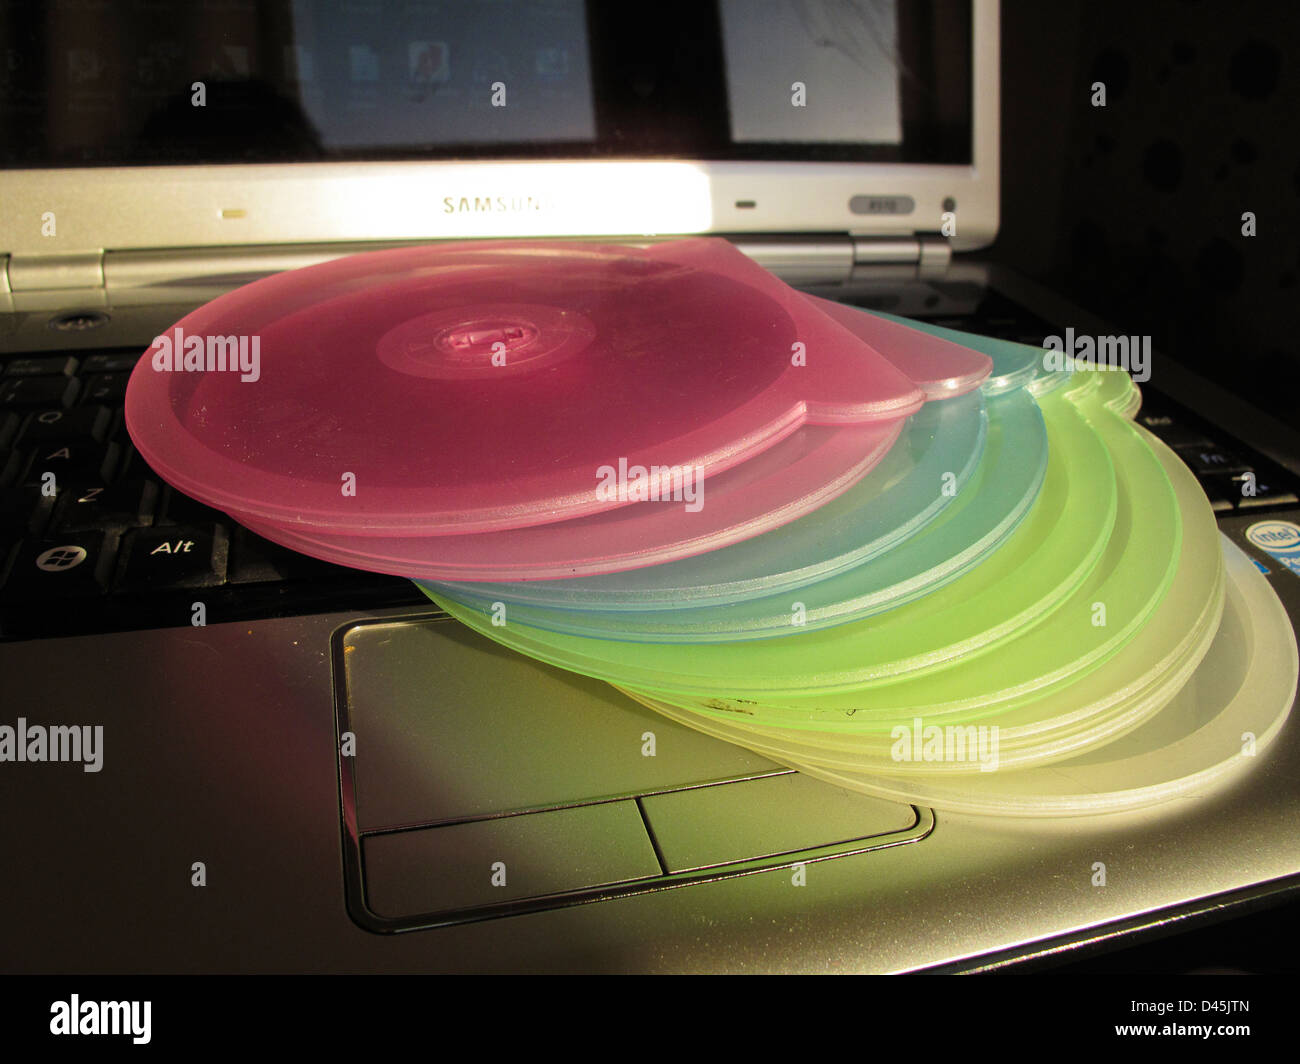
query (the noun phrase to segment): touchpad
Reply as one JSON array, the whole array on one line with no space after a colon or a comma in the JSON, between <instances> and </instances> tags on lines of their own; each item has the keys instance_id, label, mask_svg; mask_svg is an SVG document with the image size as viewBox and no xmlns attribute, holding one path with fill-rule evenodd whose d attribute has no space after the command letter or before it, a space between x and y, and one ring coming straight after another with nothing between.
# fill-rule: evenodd
<instances>
[{"instance_id":1,"label":"touchpad","mask_svg":"<svg viewBox=\"0 0 1300 1064\"><path fill-rule=\"evenodd\" d=\"M600 682L551 668L506 650L444 616L358 624L337 634L334 643L344 807L348 838L349 911L362 926L385 932L498 916L742 874L793 859L823 859L917 841L928 833L929 823L915 808L841 790L659 716Z\"/></svg>"},{"instance_id":2,"label":"touchpad","mask_svg":"<svg viewBox=\"0 0 1300 1064\"><path fill-rule=\"evenodd\" d=\"M542 665L501 647L446 618L357 625L341 633L340 730L355 735L352 768L358 829L368 831L446 822L660 792L698 784L789 771L751 752L684 727L645 709L603 683Z\"/></svg>"}]
</instances>

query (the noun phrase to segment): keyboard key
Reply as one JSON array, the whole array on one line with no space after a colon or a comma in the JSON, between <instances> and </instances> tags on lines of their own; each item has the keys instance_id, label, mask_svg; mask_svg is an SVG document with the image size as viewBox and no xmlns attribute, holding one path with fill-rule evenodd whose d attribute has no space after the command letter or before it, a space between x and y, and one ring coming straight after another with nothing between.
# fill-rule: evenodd
<instances>
[{"instance_id":1,"label":"keyboard key","mask_svg":"<svg viewBox=\"0 0 1300 1064\"><path fill-rule=\"evenodd\" d=\"M69 377L76 373L79 360L70 356L52 356L16 359L5 364L3 372L7 377L24 376L62 376Z\"/></svg>"},{"instance_id":2,"label":"keyboard key","mask_svg":"<svg viewBox=\"0 0 1300 1064\"><path fill-rule=\"evenodd\" d=\"M1239 474L1230 478L1224 478L1224 491L1232 497L1238 509L1253 509L1271 506L1292 505L1298 502L1296 493L1269 482L1257 474Z\"/></svg>"},{"instance_id":3,"label":"keyboard key","mask_svg":"<svg viewBox=\"0 0 1300 1064\"><path fill-rule=\"evenodd\" d=\"M34 450L23 483L42 483L45 473L54 473L59 493L73 487L107 484L115 472L120 454L120 448L116 443L94 444L49 442Z\"/></svg>"},{"instance_id":4,"label":"keyboard key","mask_svg":"<svg viewBox=\"0 0 1300 1064\"><path fill-rule=\"evenodd\" d=\"M77 394L79 383L76 378L56 377L5 377L0 380L0 407L23 409L70 407Z\"/></svg>"},{"instance_id":5,"label":"keyboard key","mask_svg":"<svg viewBox=\"0 0 1300 1064\"><path fill-rule=\"evenodd\" d=\"M19 451L12 451L7 454L0 454L0 490L16 482L26 470L27 453Z\"/></svg>"},{"instance_id":6,"label":"keyboard key","mask_svg":"<svg viewBox=\"0 0 1300 1064\"><path fill-rule=\"evenodd\" d=\"M141 356L138 352L116 354L99 354L90 356L85 359L81 367L83 374L111 373L130 372Z\"/></svg>"},{"instance_id":7,"label":"keyboard key","mask_svg":"<svg viewBox=\"0 0 1300 1064\"><path fill-rule=\"evenodd\" d=\"M1300 500L1296 493L1288 491L1281 491L1267 494L1262 491L1253 496L1244 496L1237 501L1238 508L1243 510L1274 506L1296 505Z\"/></svg>"},{"instance_id":8,"label":"keyboard key","mask_svg":"<svg viewBox=\"0 0 1300 1064\"><path fill-rule=\"evenodd\" d=\"M1215 514L1230 512L1234 507L1231 495L1204 484L1207 497Z\"/></svg>"},{"instance_id":9,"label":"keyboard key","mask_svg":"<svg viewBox=\"0 0 1300 1064\"><path fill-rule=\"evenodd\" d=\"M0 528L0 589L2 589L8 577L10 570L10 560L17 549L20 541L17 537L7 536Z\"/></svg>"},{"instance_id":10,"label":"keyboard key","mask_svg":"<svg viewBox=\"0 0 1300 1064\"><path fill-rule=\"evenodd\" d=\"M15 603L47 600L51 598L74 598L100 595L104 591L112 561L105 533L73 533L53 539L29 541L20 546L0 595L0 601Z\"/></svg>"},{"instance_id":11,"label":"keyboard key","mask_svg":"<svg viewBox=\"0 0 1300 1064\"><path fill-rule=\"evenodd\" d=\"M9 447L15 439L22 420L17 413L10 411L0 411L0 453Z\"/></svg>"},{"instance_id":12,"label":"keyboard key","mask_svg":"<svg viewBox=\"0 0 1300 1064\"><path fill-rule=\"evenodd\" d=\"M237 525L234 531L231 562L228 577L230 583L237 584L308 580L324 582L336 577L347 575L349 570L279 546Z\"/></svg>"},{"instance_id":13,"label":"keyboard key","mask_svg":"<svg viewBox=\"0 0 1300 1064\"><path fill-rule=\"evenodd\" d=\"M141 529L128 533L124 545L126 561L120 586L123 591L154 591L175 588L198 588L216 586L225 582L228 550L228 537L222 525L202 525Z\"/></svg>"},{"instance_id":14,"label":"keyboard key","mask_svg":"<svg viewBox=\"0 0 1300 1064\"><path fill-rule=\"evenodd\" d=\"M155 524L167 525L204 524L223 520L223 514L187 496L173 488L168 487L162 504L159 508L159 515Z\"/></svg>"},{"instance_id":15,"label":"keyboard key","mask_svg":"<svg viewBox=\"0 0 1300 1064\"><path fill-rule=\"evenodd\" d=\"M130 374L123 372L119 373L107 373L90 376L85 383L82 402L105 403L113 405L120 405L124 403L126 389Z\"/></svg>"},{"instance_id":16,"label":"keyboard key","mask_svg":"<svg viewBox=\"0 0 1300 1064\"><path fill-rule=\"evenodd\" d=\"M235 527L229 573L229 579L232 584L241 584L284 581L291 578L291 563L287 551L241 527Z\"/></svg>"},{"instance_id":17,"label":"keyboard key","mask_svg":"<svg viewBox=\"0 0 1300 1064\"><path fill-rule=\"evenodd\" d=\"M1191 447L1196 448L1211 445L1202 433L1185 425L1168 415L1141 413L1137 421L1172 448Z\"/></svg>"},{"instance_id":18,"label":"keyboard key","mask_svg":"<svg viewBox=\"0 0 1300 1064\"><path fill-rule=\"evenodd\" d=\"M102 443L106 437L112 422L112 413L107 407L96 405L83 405L74 409L54 409L35 412L29 416L17 442L24 445L53 441L64 443Z\"/></svg>"},{"instance_id":19,"label":"keyboard key","mask_svg":"<svg viewBox=\"0 0 1300 1064\"><path fill-rule=\"evenodd\" d=\"M37 488L30 486L20 486L0 492L0 535L22 538L31 535L40 536L45 530L55 503L55 498L44 494Z\"/></svg>"},{"instance_id":20,"label":"keyboard key","mask_svg":"<svg viewBox=\"0 0 1300 1064\"><path fill-rule=\"evenodd\" d=\"M108 486L92 486L79 490L62 493L53 521L53 528L62 531L73 531L128 527L142 527L151 524L160 492L158 485L147 479L127 479Z\"/></svg>"},{"instance_id":21,"label":"keyboard key","mask_svg":"<svg viewBox=\"0 0 1300 1064\"><path fill-rule=\"evenodd\" d=\"M1198 476L1242 473L1250 471L1250 466L1232 453L1212 443L1200 446L1176 446L1175 450Z\"/></svg>"}]
</instances>

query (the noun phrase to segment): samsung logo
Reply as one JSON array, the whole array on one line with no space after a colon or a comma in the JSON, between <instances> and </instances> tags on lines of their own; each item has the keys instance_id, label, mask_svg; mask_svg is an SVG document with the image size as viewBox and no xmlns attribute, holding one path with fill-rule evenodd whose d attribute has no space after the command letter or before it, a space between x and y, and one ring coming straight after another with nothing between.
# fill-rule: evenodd
<instances>
[{"instance_id":1,"label":"samsung logo","mask_svg":"<svg viewBox=\"0 0 1300 1064\"><path fill-rule=\"evenodd\" d=\"M527 196L490 196L462 197L444 196L443 201L443 210L445 214L518 213L551 209L552 203L529 195Z\"/></svg>"}]
</instances>

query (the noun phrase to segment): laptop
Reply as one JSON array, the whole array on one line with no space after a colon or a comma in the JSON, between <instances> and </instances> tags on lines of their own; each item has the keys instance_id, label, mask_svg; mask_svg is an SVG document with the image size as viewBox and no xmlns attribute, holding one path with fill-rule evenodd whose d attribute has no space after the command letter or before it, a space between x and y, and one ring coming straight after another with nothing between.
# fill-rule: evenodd
<instances>
[{"instance_id":1,"label":"laptop","mask_svg":"<svg viewBox=\"0 0 1300 1064\"><path fill-rule=\"evenodd\" d=\"M724 237L791 285L842 302L1019 341L1116 331L987 258L999 226L999 10L995 0L838 3L774 0L659 5L642 15L582 0L230 2L191 12L148 3L111 13L95 5L5 6L0 21L0 613L0 725L61 736L43 759L0 761L0 848L11 860L0 895L10 920L0 967L16 972L960 971L1047 964L1295 897L1300 875L1300 722L1295 716L1249 774L1194 796L1133 813L1048 820L958 815L841 790L659 716L606 685L514 655L441 614L406 580L326 565L276 546L164 484L135 453L121 419L126 377L154 337L206 300L263 276L363 250L470 238L547 237L639 244L699 233ZM1300 578L1246 534L1262 520L1299 524L1300 444L1294 432L1156 352L1138 420L1179 451L1213 499L1221 530L1257 562L1294 622L1300 618Z\"/></svg>"}]
</instances>

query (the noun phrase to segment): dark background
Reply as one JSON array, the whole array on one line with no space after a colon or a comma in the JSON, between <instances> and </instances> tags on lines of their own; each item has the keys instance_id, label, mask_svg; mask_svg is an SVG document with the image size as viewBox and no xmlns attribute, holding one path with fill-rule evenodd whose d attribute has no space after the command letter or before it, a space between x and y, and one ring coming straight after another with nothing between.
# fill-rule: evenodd
<instances>
[{"instance_id":1,"label":"dark background","mask_svg":"<svg viewBox=\"0 0 1300 1064\"><path fill-rule=\"evenodd\" d=\"M1300 193L1300 5L1287 0L1236 3L1215 0L1002 0L1002 222L993 257L1108 320L1119 334L1151 334L1153 347L1295 425L1300 374L1295 328L1300 252L1296 223ZM1106 83L1107 107L1091 106L1092 83ZM1241 214L1255 212L1258 236L1243 237Z\"/></svg>"},{"instance_id":2,"label":"dark background","mask_svg":"<svg viewBox=\"0 0 1300 1064\"><path fill-rule=\"evenodd\" d=\"M1300 4L1289 1L1233 3L1219 0L1002 0L1002 221L992 258L1038 280L1107 320L1122 334L1151 334L1154 347L1297 427L1300 351L1295 332L1300 300ZM1293 972L1300 904L1294 902L1113 953L1075 959L1056 970L1081 973L1226 971ZM1107 107L1091 106L1092 83L1106 83ZM1257 236L1241 235L1243 211L1255 212Z\"/></svg>"}]
</instances>

